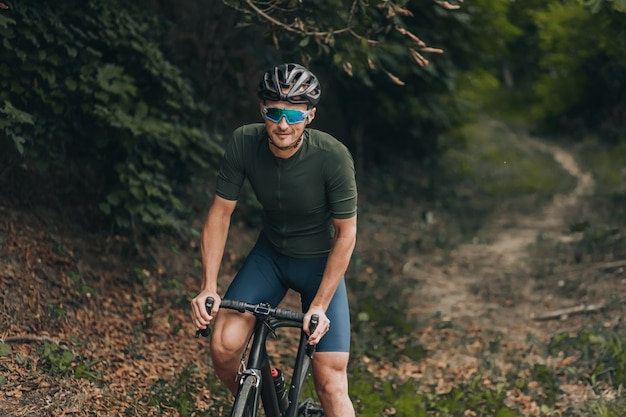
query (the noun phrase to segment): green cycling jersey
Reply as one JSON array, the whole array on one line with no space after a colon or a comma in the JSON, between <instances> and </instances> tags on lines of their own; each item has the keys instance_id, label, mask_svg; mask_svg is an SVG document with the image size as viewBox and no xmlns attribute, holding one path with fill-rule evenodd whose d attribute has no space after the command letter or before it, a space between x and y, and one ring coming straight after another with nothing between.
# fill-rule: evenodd
<instances>
[{"instance_id":1,"label":"green cycling jersey","mask_svg":"<svg viewBox=\"0 0 626 417\"><path fill-rule=\"evenodd\" d=\"M296 257L318 257L329 253L332 244L333 232L331 218L348 219L357 214L357 190L354 163L350 153L346 147L331 135L314 129L305 128L302 144L296 153L288 159L276 158L269 149L268 138L264 124L249 124L236 129L226 148L218 176L216 192L218 196L230 200L237 200L246 177L263 209L263 233L275 249L286 255Z\"/></svg>"}]
</instances>

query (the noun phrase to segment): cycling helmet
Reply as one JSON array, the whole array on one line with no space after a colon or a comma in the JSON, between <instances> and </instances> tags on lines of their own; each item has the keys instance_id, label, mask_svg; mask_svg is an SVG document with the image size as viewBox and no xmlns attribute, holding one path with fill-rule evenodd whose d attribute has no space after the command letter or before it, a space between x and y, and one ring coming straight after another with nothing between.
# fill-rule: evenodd
<instances>
[{"instance_id":1,"label":"cycling helmet","mask_svg":"<svg viewBox=\"0 0 626 417\"><path fill-rule=\"evenodd\" d=\"M315 106L319 101L321 94L321 90L319 82L315 75L306 68L301 65L292 63L287 63L278 65L264 73L258 88L258 95L260 99L274 101L286 101L296 104L306 104L311 107Z\"/></svg>"}]
</instances>

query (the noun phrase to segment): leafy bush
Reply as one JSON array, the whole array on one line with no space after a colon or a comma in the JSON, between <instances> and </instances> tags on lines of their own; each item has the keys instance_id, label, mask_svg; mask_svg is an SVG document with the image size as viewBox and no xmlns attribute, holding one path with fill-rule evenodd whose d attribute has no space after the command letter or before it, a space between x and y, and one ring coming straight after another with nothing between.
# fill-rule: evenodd
<instances>
[{"instance_id":1,"label":"leafy bush","mask_svg":"<svg viewBox=\"0 0 626 417\"><path fill-rule=\"evenodd\" d=\"M42 346L38 347L38 351L42 365L46 373L55 376L72 376L75 378L83 378L91 380L95 380L98 376L98 371L93 368L101 362L100 360L89 361L80 356L75 356L73 352L69 349L53 343L45 342Z\"/></svg>"},{"instance_id":2,"label":"leafy bush","mask_svg":"<svg viewBox=\"0 0 626 417\"><path fill-rule=\"evenodd\" d=\"M609 3L603 0L563 2L538 2L528 5L524 3L523 10L517 10L518 14L524 13L527 17L524 53L520 59L519 69L525 68L527 72L533 72L525 87L532 95L532 106L526 106L536 120L561 128L566 128L573 133L580 133L580 127L587 126L606 133L605 138L614 141L623 140L626 134L623 128L626 86L621 75L626 67L623 51L626 45L626 14L617 12L624 8L620 1ZM520 17L511 15L511 19Z\"/></svg>"},{"instance_id":3,"label":"leafy bush","mask_svg":"<svg viewBox=\"0 0 626 417\"><path fill-rule=\"evenodd\" d=\"M156 40L162 37L159 24L137 8L116 0L99 1L70 1L59 3L6 1L7 9L0 11L0 34L3 40L4 55L0 67L0 133L0 140L5 142L2 163L43 179L64 167L64 197L77 196L92 207L99 203L99 209L119 227L138 233L154 228L182 230L185 226L184 217L189 208L182 202L192 184L214 166L221 151L218 137L202 129L202 120L208 109L196 101L192 87L163 55Z\"/></svg>"}]
</instances>

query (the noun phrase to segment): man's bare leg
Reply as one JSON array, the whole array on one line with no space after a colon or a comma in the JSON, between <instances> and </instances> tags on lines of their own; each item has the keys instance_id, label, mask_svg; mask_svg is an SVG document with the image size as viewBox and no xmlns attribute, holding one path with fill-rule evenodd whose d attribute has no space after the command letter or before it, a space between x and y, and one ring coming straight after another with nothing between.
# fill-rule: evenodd
<instances>
[{"instance_id":1,"label":"man's bare leg","mask_svg":"<svg viewBox=\"0 0 626 417\"><path fill-rule=\"evenodd\" d=\"M237 372L240 366L241 358L247 342L254 328L255 321L255 317L251 315L245 315L235 311L221 310L216 317L211 340L211 354L214 368L218 377L235 396L238 389Z\"/></svg>"},{"instance_id":2,"label":"man's bare leg","mask_svg":"<svg viewBox=\"0 0 626 417\"><path fill-rule=\"evenodd\" d=\"M324 411L325 417L354 417L355 413L353 405L349 397L348 392L347 366L349 357L349 353L345 352L316 352L313 361L313 373L316 390Z\"/></svg>"}]
</instances>

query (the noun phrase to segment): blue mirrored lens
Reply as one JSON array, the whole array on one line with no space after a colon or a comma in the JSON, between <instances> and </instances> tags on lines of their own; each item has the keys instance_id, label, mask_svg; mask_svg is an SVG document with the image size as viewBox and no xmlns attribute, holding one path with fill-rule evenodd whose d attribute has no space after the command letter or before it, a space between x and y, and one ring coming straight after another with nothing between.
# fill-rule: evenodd
<instances>
[{"instance_id":1,"label":"blue mirrored lens","mask_svg":"<svg viewBox=\"0 0 626 417\"><path fill-rule=\"evenodd\" d=\"M270 107L264 107L264 114L267 119L278 124L284 115L288 124L294 124L304 122L311 110L304 111L292 109L286 109Z\"/></svg>"}]
</instances>

